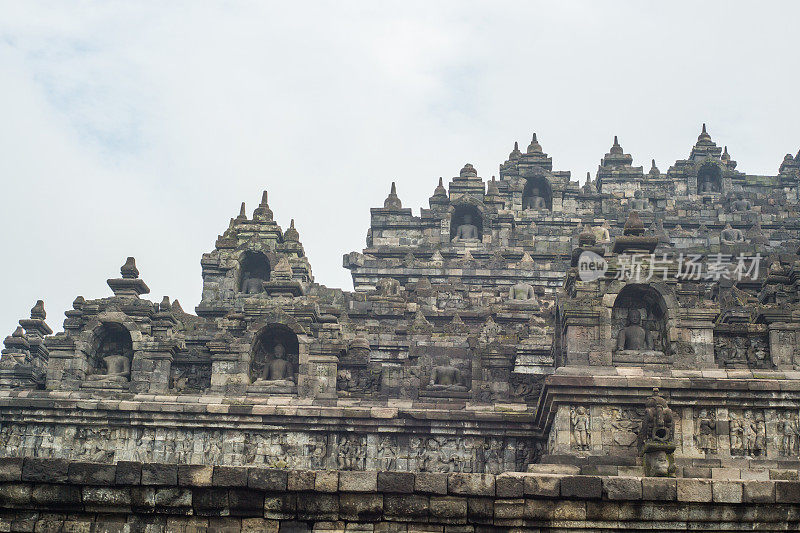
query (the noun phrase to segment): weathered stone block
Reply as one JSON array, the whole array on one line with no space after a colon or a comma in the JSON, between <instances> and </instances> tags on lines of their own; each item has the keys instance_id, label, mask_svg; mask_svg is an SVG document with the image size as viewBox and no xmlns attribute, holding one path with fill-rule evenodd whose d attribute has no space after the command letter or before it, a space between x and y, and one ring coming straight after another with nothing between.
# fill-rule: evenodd
<instances>
[{"instance_id":1,"label":"weathered stone block","mask_svg":"<svg viewBox=\"0 0 800 533\"><path fill-rule=\"evenodd\" d=\"M602 479L602 491L608 500L638 500L642 499L642 483L641 478L625 477L608 477Z\"/></svg>"},{"instance_id":2,"label":"weathered stone block","mask_svg":"<svg viewBox=\"0 0 800 533\"><path fill-rule=\"evenodd\" d=\"M263 516L264 512L264 493L256 490L244 488L230 488L228 494L229 510L231 516Z\"/></svg>"},{"instance_id":3,"label":"weathered stone block","mask_svg":"<svg viewBox=\"0 0 800 533\"><path fill-rule=\"evenodd\" d=\"M383 494L376 494L344 493L339 495L339 505L341 518L345 520L360 521L376 521L380 519L383 513Z\"/></svg>"},{"instance_id":4,"label":"weathered stone block","mask_svg":"<svg viewBox=\"0 0 800 533\"><path fill-rule=\"evenodd\" d=\"M241 533L279 533L281 524L279 520L273 520L258 518L246 518L242 520Z\"/></svg>"},{"instance_id":5,"label":"weathered stone block","mask_svg":"<svg viewBox=\"0 0 800 533\"><path fill-rule=\"evenodd\" d=\"M448 475L448 490L449 494L476 496L495 496L495 477L491 475L483 474L453 473Z\"/></svg>"},{"instance_id":6,"label":"weathered stone block","mask_svg":"<svg viewBox=\"0 0 800 533\"><path fill-rule=\"evenodd\" d=\"M494 501L492 498L480 497L470 497L467 499L468 503L467 513L470 520L480 524L481 523L488 523L494 517Z\"/></svg>"},{"instance_id":7,"label":"weathered stone block","mask_svg":"<svg viewBox=\"0 0 800 533\"><path fill-rule=\"evenodd\" d=\"M742 484L738 482L713 480L712 485L712 496L714 502L725 503L741 503L743 496Z\"/></svg>"},{"instance_id":8,"label":"weathered stone block","mask_svg":"<svg viewBox=\"0 0 800 533\"><path fill-rule=\"evenodd\" d=\"M94 463L73 462L69 464L68 473L69 482L75 484L98 485L110 485L114 484L116 477L116 467L113 465Z\"/></svg>"},{"instance_id":9,"label":"weathered stone block","mask_svg":"<svg viewBox=\"0 0 800 533\"><path fill-rule=\"evenodd\" d=\"M523 479L520 475L508 473L496 476L495 485L496 496L500 498L521 498L524 494L524 483Z\"/></svg>"},{"instance_id":10,"label":"weathered stone block","mask_svg":"<svg viewBox=\"0 0 800 533\"><path fill-rule=\"evenodd\" d=\"M343 471L339 473L339 490L346 492L373 492L377 491L377 472L373 471L367 471L363 472L355 471Z\"/></svg>"},{"instance_id":11,"label":"weathered stone block","mask_svg":"<svg viewBox=\"0 0 800 533\"><path fill-rule=\"evenodd\" d=\"M560 496L560 483L561 477L556 475L536 474L526 474L523 480L523 489L526 496L550 497L554 498Z\"/></svg>"},{"instance_id":12,"label":"weathered stone block","mask_svg":"<svg viewBox=\"0 0 800 533\"><path fill-rule=\"evenodd\" d=\"M178 481L178 470L177 465L149 463L143 463L141 466L141 485L147 485L160 486L177 485Z\"/></svg>"},{"instance_id":13,"label":"weathered stone block","mask_svg":"<svg viewBox=\"0 0 800 533\"><path fill-rule=\"evenodd\" d=\"M79 487L70 485L34 485L31 494L31 502L40 509L61 510L73 510L79 508L81 504L81 491Z\"/></svg>"},{"instance_id":14,"label":"weathered stone block","mask_svg":"<svg viewBox=\"0 0 800 533\"><path fill-rule=\"evenodd\" d=\"M338 520L339 504L338 495L334 494L310 493L298 498L297 503L297 515L300 520Z\"/></svg>"},{"instance_id":15,"label":"weathered stone block","mask_svg":"<svg viewBox=\"0 0 800 533\"><path fill-rule=\"evenodd\" d=\"M31 501L32 485L27 483L4 483L0 485L0 505L7 506L8 504L17 505L23 505L27 504Z\"/></svg>"},{"instance_id":16,"label":"weathered stone block","mask_svg":"<svg viewBox=\"0 0 800 533\"><path fill-rule=\"evenodd\" d=\"M141 482L141 478L142 466L140 462L120 461L116 465L116 474L115 483L118 485L139 485Z\"/></svg>"},{"instance_id":17,"label":"weathered stone block","mask_svg":"<svg viewBox=\"0 0 800 533\"><path fill-rule=\"evenodd\" d=\"M644 477L642 480L642 497L644 500L663 501L675 501L677 498L677 482L675 479L650 477Z\"/></svg>"},{"instance_id":18,"label":"weathered stone block","mask_svg":"<svg viewBox=\"0 0 800 533\"><path fill-rule=\"evenodd\" d=\"M338 492L339 484L339 472L335 471L317 471L315 479L314 490L320 492L333 493Z\"/></svg>"},{"instance_id":19,"label":"weathered stone block","mask_svg":"<svg viewBox=\"0 0 800 533\"><path fill-rule=\"evenodd\" d=\"M64 483L68 481L68 461L60 459L26 458L23 463L21 479L28 482L59 483Z\"/></svg>"},{"instance_id":20,"label":"weathered stone block","mask_svg":"<svg viewBox=\"0 0 800 533\"><path fill-rule=\"evenodd\" d=\"M247 468L243 467L229 466L215 466L212 477L212 485L218 487L246 487L248 480L248 473Z\"/></svg>"},{"instance_id":21,"label":"weathered stone block","mask_svg":"<svg viewBox=\"0 0 800 533\"><path fill-rule=\"evenodd\" d=\"M111 511L120 512L125 512L130 509L131 501L131 497L129 489L106 487L93 487L83 487L82 492L84 506L87 511L98 511L107 512Z\"/></svg>"},{"instance_id":22,"label":"weathered stone block","mask_svg":"<svg viewBox=\"0 0 800 533\"><path fill-rule=\"evenodd\" d=\"M466 521L468 506L467 499L450 496L430 496L430 515L438 522L440 518L449 521L456 519L462 519Z\"/></svg>"},{"instance_id":23,"label":"weathered stone block","mask_svg":"<svg viewBox=\"0 0 800 533\"><path fill-rule=\"evenodd\" d=\"M561 496L569 498L579 498L583 499L600 498L602 495L602 482L600 477L594 476L567 476L561 479L560 488Z\"/></svg>"},{"instance_id":24,"label":"weathered stone block","mask_svg":"<svg viewBox=\"0 0 800 533\"><path fill-rule=\"evenodd\" d=\"M743 502L750 503L774 503L776 498L776 490L774 481L755 481L747 480L743 482Z\"/></svg>"},{"instance_id":25,"label":"weathered stone block","mask_svg":"<svg viewBox=\"0 0 800 533\"><path fill-rule=\"evenodd\" d=\"M264 517L274 519L291 519L296 517L298 494L286 493L280 493L278 494L267 494L264 501Z\"/></svg>"},{"instance_id":26,"label":"weathered stone block","mask_svg":"<svg viewBox=\"0 0 800 533\"><path fill-rule=\"evenodd\" d=\"M687 502L711 502L713 498L711 480L706 479L680 478L675 481L677 481L677 497L678 501Z\"/></svg>"},{"instance_id":27,"label":"weathered stone block","mask_svg":"<svg viewBox=\"0 0 800 533\"><path fill-rule=\"evenodd\" d=\"M288 482L288 471L276 469L252 468L248 468L248 475L247 486L251 488L261 490L273 492L281 492L287 490Z\"/></svg>"},{"instance_id":28,"label":"weathered stone block","mask_svg":"<svg viewBox=\"0 0 800 533\"><path fill-rule=\"evenodd\" d=\"M170 487L165 488L159 488L153 489L153 502L156 512L161 512L178 513L191 511L192 505L192 491L189 489Z\"/></svg>"},{"instance_id":29,"label":"weathered stone block","mask_svg":"<svg viewBox=\"0 0 800 533\"><path fill-rule=\"evenodd\" d=\"M377 490L381 492L396 493L410 493L414 492L415 484L415 474L410 472L378 472L377 477ZM445 484L445 492L446 490L446 482Z\"/></svg>"},{"instance_id":30,"label":"weathered stone block","mask_svg":"<svg viewBox=\"0 0 800 533\"><path fill-rule=\"evenodd\" d=\"M214 468L213 466L197 465L178 465L178 484L182 486L197 487L204 487L211 486Z\"/></svg>"},{"instance_id":31,"label":"weathered stone block","mask_svg":"<svg viewBox=\"0 0 800 533\"><path fill-rule=\"evenodd\" d=\"M200 516L219 516L228 509L228 490L221 488L192 488L192 502L195 513Z\"/></svg>"},{"instance_id":32,"label":"weathered stone block","mask_svg":"<svg viewBox=\"0 0 800 533\"><path fill-rule=\"evenodd\" d=\"M400 495L390 495L384 495L384 514L394 520L405 521L413 521L421 519L428 516L429 510L429 497L416 494Z\"/></svg>"},{"instance_id":33,"label":"weathered stone block","mask_svg":"<svg viewBox=\"0 0 800 533\"><path fill-rule=\"evenodd\" d=\"M776 497L776 503L800 503L800 481L775 481Z\"/></svg>"},{"instance_id":34,"label":"weathered stone block","mask_svg":"<svg viewBox=\"0 0 800 533\"><path fill-rule=\"evenodd\" d=\"M420 472L414 474L415 480L414 490L417 492L427 494L438 494L442 495L447 494L448 484L448 474Z\"/></svg>"},{"instance_id":35,"label":"weathered stone block","mask_svg":"<svg viewBox=\"0 0 800 533\"><path fill-rule=\"evenodd\" d=\"M0 482L7 482L20 481L22 476L23 460L22 458L0 458Z\"/></svg>"},{"instance_id":36,"label":"weathered stone block","mask_svg":"<svg viewBox=\"0 0 800 533\"><path fill-rule=\"evenodd\" d=\"M513 499L498 499L494 501L494 518L497 520L504 520L506 521L519 519L523 518L524 514L525 500L522 498L517 498Z\"/></svg>"},{"instance_id":37,"label":"weathered stone block","mask_svg":"<svg viewBox=\"0 0 800 533\"><path fill-rule=\"evenodd\" d=\"M294 470L288 473L287 480L287 490L292 491L310 491L315 490L315 482L316 474L314 471Z\"/></svg>"}]
</instances>

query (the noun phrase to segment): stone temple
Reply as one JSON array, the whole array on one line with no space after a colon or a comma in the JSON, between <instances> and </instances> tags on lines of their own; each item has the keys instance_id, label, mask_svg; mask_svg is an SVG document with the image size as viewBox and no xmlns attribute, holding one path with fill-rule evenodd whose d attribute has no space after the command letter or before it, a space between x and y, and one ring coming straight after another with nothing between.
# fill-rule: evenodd
<instances>
[{"instance_id":1,"label":"stone temple","mask_svg":"<svg viewBox=\"0 0 800 533\"><path fill-rule=\"evenodd\" d=\"M49 328L41 299L5 340L0 363L0 531L322 531L449 532L666 529L773 530L800 528L800 156L786 155L773 176L740 172L727 149L717 146L704 127L688 156L665 169L636 167L616 139L593 176L581 185L566 171L557 171L535 136L523 152L516 144L495 179L483 180L469 163L447 183L441 179L418 216L401 203L402 188L394 185L382 206L372 209L365 249L343 255L355 285L353 293L316 284L294 221L285 231L275 222L265 193L250 217L243 207L201 260L204 289L193 311L166 296L154 303L132 257L108 283L113 295L77 296L57 335Z\"/></svg>"}]
</instances>

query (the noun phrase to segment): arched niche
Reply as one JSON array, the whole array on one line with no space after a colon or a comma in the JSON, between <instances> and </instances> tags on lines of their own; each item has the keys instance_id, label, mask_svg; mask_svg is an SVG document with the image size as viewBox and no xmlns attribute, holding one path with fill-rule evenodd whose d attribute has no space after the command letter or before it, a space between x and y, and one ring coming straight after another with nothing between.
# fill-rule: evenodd
<instances>
[{"instance_id":1,"label":"arched niche","mask_svg":"<svg viewBox=\"0 0 800 533\"><path fill-rule=\"evenodd\" d=\"M552 189L548 180L542 176L527 177L523 191L522 202L523 209L543 209L552 210Z\"/></svg>"},{"instance_id":2,"label":"arched niche","mask_svg":"<svg viewBox=\"0 0 800 533\"><path fill-rule=\"evenodd\" d=\"M460 204L455 206L451 216L450 233L450 237L451 241L456 242L456 236L458 241L469 240L463 237L469 231L467 226L473 226L476 230L476 237L473 239L480 241L483 235L483 217L480 211L475 205L467 204ZM458 234L461 227L461 235Z\"/></svg>"},{"instance_id":3,"label":"arched niche","mask_svg":"<svg viewBox=\"0 0 800 533\"><path fill-rule=\"evenodd\" d=\"M668 311L666 302L661 293L651 286L643 284L631 284L624 287L618 294L614 302L611 319L616 351L634 349L629 346L624 346L620 338L630 325L637 322L636 318L638 315L638 324L644 330L651 341L652 346L637 348L641 351L648 351L652 350L666 352L669 345L667 334L667 321Z\"/></svg>"},{"instance_id":4,"label":"arched niche","mask_svg":"<svg viewBox=\"0 0 800 533\"><path fill-rule=\"evenodd\" d=\"M250 372L252 381L287 381L296 382L299 360L299 341L297 335L288 326L281 324L269 324L260 330L256 336L252 348L251 367ZM274 362L281 359L287 364Z\"/></svg>"},{"instance_id":5,"label":"arched niche","mask_svg":"<svg viewBox=\"0 0 800 533\"><path fill-rule=\"evenodd\" d=\"M257 294L263 292L263 286L262 282L270 280L270 263L265 253L247 250L243 253L240 259L240 275L239 284L240 292L247 294Z\"/></svg>"},{"instance_id":6,"label":"arched niche","mask_svg":"<svg viewBox=\"0 0 800 533\"><path fill-rule=\"evenodd\" d=\"M92 350L88 357L89 369L88 376L90 380L115 381L128 381L130 377L130 372L133 355L133 341L129 330L121 324L113 322L104 323L95 331L92 346Z\"/></svg>"},{"instance_id":7,"label":"arched niche","mask_svg":"<svg viewBox=\"0 0 800 533\"><path fill-rule=\"evenodd\" d=\"M713 163L709 162L702 165L698 171L697 178L697 190L698 194L711 193L720 193L722 190L722 171L720 167Z\"/></svg>"}]
</instances>

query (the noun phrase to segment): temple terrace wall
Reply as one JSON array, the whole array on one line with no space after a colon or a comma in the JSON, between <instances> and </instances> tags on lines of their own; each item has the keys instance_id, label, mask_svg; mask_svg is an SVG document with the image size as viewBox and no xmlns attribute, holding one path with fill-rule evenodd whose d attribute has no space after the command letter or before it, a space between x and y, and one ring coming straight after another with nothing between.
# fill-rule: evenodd
<instances>
[{"instance_id":1,"label":"temple terrace wall","mask_svg":"<svg viewBox=\"0 0 800 533\"><path fill-rule=\"evenodd\" d=\"M112 465L52 459L0 459L0 529L6 531L315 531L436 532L621 530L645 528L649 530L727 530L769 531L791 529L800 526L800 480L729 480L648 478L532 473L491 474L321 471L121 462Z\"/></svg>"}]
</instances>

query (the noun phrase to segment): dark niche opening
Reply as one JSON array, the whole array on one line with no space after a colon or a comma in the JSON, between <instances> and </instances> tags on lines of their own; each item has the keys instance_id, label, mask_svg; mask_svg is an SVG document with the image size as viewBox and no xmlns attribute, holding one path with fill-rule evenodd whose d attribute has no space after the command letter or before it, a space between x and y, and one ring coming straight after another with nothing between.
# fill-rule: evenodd
<instances>
[{"instance_id":1,"label":"dark niche opening","mask_svg":"<svg viewBox=\"0 0 800 533\"><path fill-rule=\"evenodd\" d=\"M652 347L644 347L634 348L617 345L617 350L624 349L654 350L665 352L667 347L666 322L667 310L665 301L657 290L647 285L639 284L625 286L617 296L612 309L612 329L615 333L616 342L620 343L620 336L623 330L636 323L645 330L651 340Z\"/></svg>"},{"instance_id":2,"label":"dark niche opening","mask_svg":"<svg viewBox=\"0 0 800 533\"><path fill-rule=\"evenodd\" d=\"M105 323L96 334L94 352L89 362L91 367L88 372L92 379L104 377L108 379L112 377L122 381L127 380L130 375L130 367L133 356L132 338L129 331L122 324L112 323Z\"/></svg>"},{"instance_id":3,"label":"dark niche opening","mask_svg":"<svg viewBox=\"0 0 800 533\"><path fill-rule=\"evenodd\" d=\"M274 324L266 327L258 334L254 343L251 364L251 377L254 381L259 379L268 381L281 380L294 381L294 377L298 371L299 343L297 336L289 327L281 324Z\"/></svg>"},{"instance_id":4,"label":"dark niche opening","mask_svg":"<svg viewBox=\"0 0 800 533\"><path fill-rule=\"evenodd\" d=\"M468 240L482 240L483 222L480 211L474 205L457 205L454 209L451 219L450 237L452 242L457 237L459 241Z\"/></svg>"},{"instance_id":5,"label":"dark niche opening","mask_svg":"<svg viewBox=\"0 0 800 533\"><path fill-rule=\"evenodd\" d=\"M527 179L523 192L523 209L541 209L552 210L552 190L549 181L543 177L532 177Z\"/></svg>"},{"instance_id":6,"label":"dark niche opening","mask_svg":"<svg viewBox=\"0 0 800 533\"><path fill-rule=\"evenodd\" d=\"M698 194L709 193L719 193L722 189L722 171L718 165L711 163L707 163L702 166L698 172L697 180Z\"/></svg>"},{"instance_id":7,"label":"dark niche opening","mask_svg":"<svg viewBox=\"0 0 800 533\"><path fill-rule=\"evenodd\" d=\"M257 294L263 292L263 286L262 282L270 280L270 264L265 254L261 252L245 251L240 261L240 292L247 294Z\"/></svg>"}]
</instances>

